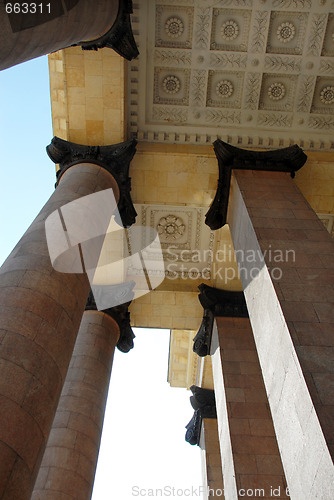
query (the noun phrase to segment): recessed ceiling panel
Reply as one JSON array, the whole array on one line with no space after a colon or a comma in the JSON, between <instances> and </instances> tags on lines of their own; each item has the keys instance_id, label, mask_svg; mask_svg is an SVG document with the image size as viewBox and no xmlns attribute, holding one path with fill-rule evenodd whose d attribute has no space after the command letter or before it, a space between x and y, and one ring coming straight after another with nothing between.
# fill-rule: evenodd
<instances>
[{"instance_id":1,"label":"recessed ceiling panel","mask_svg":"<svg viewBox=\"0 0 334 500\"><path fill-rule=\"evenodd\" d=\"M334 14L329 5L334 1L286 0L138 0L134 4L133 27L140 52L138 59L129 63L128 82L128 135L143 141L188 144L208 144L218 138L241 147L283 147L295 143L308 149L334 151Z\"/></svg>"}]
</instances>

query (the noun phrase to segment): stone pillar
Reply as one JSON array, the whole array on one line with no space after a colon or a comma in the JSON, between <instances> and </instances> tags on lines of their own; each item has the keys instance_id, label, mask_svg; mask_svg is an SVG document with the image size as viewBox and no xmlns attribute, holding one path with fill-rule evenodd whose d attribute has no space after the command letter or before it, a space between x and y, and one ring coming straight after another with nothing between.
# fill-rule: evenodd
<instances>
[{"instance_id":1,"label":"stone pillar","mask_svg":"<svg viewBox=\"0 0 334 500\"><path fill-rule=\"evenodd\" d=\"M119 338L120 331L117 323L112 317L101 311L88 310L84 313L71 361L49 438L32 496L32 500L61 500L67 498L74 498L78 500L90 500L92 491L97 461L110 376L115 346Z\"/></svg>"},{"instance_id":2,"label":"stone pillar","mask_svg":"<svg viewBox=\"0 0 334 500\"><path fill-rule=\"evenodd\" d=\"M228 220L236 253L257 348L291 498L318 498L323 500L334 497L334 473L332 460L334 439L333 356L334 297L333 282L334 242L289 176L283 173L277 172L234 170L230 194Z\"/></svg>"},{"instance_id":3,"label":"stone pillar","mask_svg":"<svg viewBox=\"0 0 334 500\"><path fill-rule=\"evenodd\" d=\"M204 284L199 286L200 293L199 299L204 309L203 322L198 333L194 339L194 351L203 357L211 352L212 360L214 387L217 412L218 427L225 497L231 500L251 497L260 498L287 498L285 477L277 443L265 388L243 293L217 289Z\"/></svg>"},{"instance_id":4,"label":"stone pillar","mask_svg":"<svg viewBox=\"0 0 334 500\"><path fill-rule=\"evenodd\" d=\"M112 48L122 56L130 60L139 54L133 36L130 21L130 14L132 10L132 0L97 0L93 2L89 0L42 0L34 4L30 2L0 2L0 30L1 36L0 59L0 69L4 69L39 56L73 45L82 45L84 49L96 49L104 47Z\"/></svg>"},{"instance_id":5,"label":"stone pillar","mask_svg":"<svg viewBox=\"0 0 334 500\"><path fill-rule=\"evenodd\" d=\"M219 434L225 495L229 500L254 497L268 499L275 497L288 498L286 481L278 447L272 420L250 323L249 318L216 317L211 348Z\"/></svg>"},{"instance_id":6,"label":"stone pillar","mask_svg":"<svg viewBox=\"0 0 334 500\"><path fill-rule=\"evenodd\" d=\"M210 498L219 498L223 500L225 499L222 472L222 465L219 444L217 419L210 419L204 418L202 422L202 426L199 445L202 451L203 482L205 490L203 497L206 500L210 500Z\"/></svg>"},{"instance_id":7,"label":"stone pillar","mask_svg":"<svg viewBox=\"0 0 334 500\"><path fill-rule=\"evenodd\" d=\"M65 274L57 272L51 265L45 233L45 220L52 213L65 205L86 195L109 189L113 191L117 201L120 190L108 162L101 153L89 147L86 162L83 155L75 157L76 165L68 152L61 171L59 186L29 228L0 269L0 428L0 497L4 500L28 500L36 477L71 357L90 286L86 274ZM125 150L134 154L134 142L110 147L114 154L113 167L117 166L117 150L122 149L122 163L126 160ZM58 148L59 162L63 156Z\"/></svg>"}]
</instances>

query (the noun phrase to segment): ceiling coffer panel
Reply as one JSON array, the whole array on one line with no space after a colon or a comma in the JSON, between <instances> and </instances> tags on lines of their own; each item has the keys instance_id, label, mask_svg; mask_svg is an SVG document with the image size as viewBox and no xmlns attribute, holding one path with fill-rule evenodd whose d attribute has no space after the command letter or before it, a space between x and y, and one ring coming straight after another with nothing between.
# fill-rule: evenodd
<instances>
[{"instance_id":1,"label":"ceiling coffer panel","mask_svg":"<svg viewBox=\"0 0 334 500\"><path fill-rule=\"evenodd\" d=\"M128 134L142 141L188 144L208 144L218 138L241 147L283 147L295 143L305 148L326 151L334 151L334 13L329 11L328 2L277 0L265 2L258 0L223 0L215 2L207 0L158 0L154 1L138 0L134 5L133 26L140 52L138 59L130 63L128 74L129 109Z\"/></svg>"}]
</instances>

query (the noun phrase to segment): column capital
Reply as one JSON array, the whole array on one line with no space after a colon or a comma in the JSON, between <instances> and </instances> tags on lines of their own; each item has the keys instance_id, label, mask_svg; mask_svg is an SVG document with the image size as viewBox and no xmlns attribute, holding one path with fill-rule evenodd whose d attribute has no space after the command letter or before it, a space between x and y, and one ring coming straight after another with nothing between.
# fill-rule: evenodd
<instances>
[{"instance_id":1,"label":"column capital","mask_svg":"<svg viewBox=\"0 0 334 500\"><path fill-rule=\"evenodd\" d=\"M193 340L193 351L200 356L203 357L210 354L211 339L213 327L214 317L248 317L248 312L243 292L225 290L213 288L203 283L198 286L200 293L198 297L201 304L204 309L203 318L201 325L196 335Z\"/></svg>"},{"instance_id":2,"label":"column capital","mask_svg":"<svg viewBox=\"0 0 334 500\"><path fill-rule=\"evenodd\" d=\"M126 353L130 351L134 346L133 340L135 336L131 327L130 319L130 315L128 308L131 303L133 296L132 290L134 285L133 281L119 285L114 285L115 291L119 296L132 298L129 301L101 311L99 312L106 314L115 320L120 330L120 336L116 346L121 352ZM93 310L98 311L92 290L90 292L87 301L85 310Z\"/></svg>"},{"instance_id":3,"label":"column capital","mask_svg":"<svg viewBox=\"0 0 334 500\"><path fill-rule=\"evenodd\" d=\"M213 390L207 389L192 385L190 389L193 395L189 399L194 410L194 414L191 420L186 426L187 432L186 430L185 440L192 445L199 445L202 422L203 418L209 418L213 419L217 418L215 396Z\"/></svg>"},{"instance_id":4,"label":"column capital","mask_svg":"<svg viewBox=\"0 0 334 500\"><path fill-rule=\"evenodd\" d=\"M118 203L118 209L121 220L116 220L125 227L129 227L134 223L137 214L133 205L131 197L131 178L129 174L130 163L135 154L137 141L134 139L113 145L101 146L87 146L67 141L55 136L46 148L47 154L53 162L59 164L59 169L56 174L57 176L57 186L61 177L67 169L76 164L84 162L97 164L107 170L115 179L119 188L120 196Z\"/></svg>"},{"instance_id":5,"label":"column capital","mask_svg":"<svg viewBox=\"0 0 334 500\"><path fill-rule=\"evenodd\" d=\"M206 215L206 223L212 230L216 230L224 226L226 222L229 195L230 187L232 169L261 170L268 171L289 172L293 178L296 172L305 164L307 157L301 148L296 144L289 147L276 150L264 151L256 151L241 149L233 146L218 139L213 143L215 153L218 161L219 173L218 185L215 197Z\"/></svg>"},{"instance_id":6,"label":"column capital","mask_svg":"<svg viewBox=\"0 0 334 500\"><path fill-rule=\"evenodd\" d=\"M88 41L83 41L79 43L83 50L97 50L106 47L112 49L124 58L130 61L138 56L139 52L133 35L130 17L130 15L133 11L132 6L132 0L119 0L119 8L116 20L108 32L96 39Z\"/></svg>"}]
</instances>

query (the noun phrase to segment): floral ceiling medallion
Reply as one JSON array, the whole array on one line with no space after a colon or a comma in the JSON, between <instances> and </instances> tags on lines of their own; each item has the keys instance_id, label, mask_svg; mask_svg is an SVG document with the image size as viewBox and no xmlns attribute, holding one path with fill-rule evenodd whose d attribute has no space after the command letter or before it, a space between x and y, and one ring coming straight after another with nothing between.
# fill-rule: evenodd
<instances>
[{"instance_id":1,"label":"floral ceiling medallion","mask_svg":"<svg viewBox=\"0 0 334 500\"><path fill-rule=\"evenodd\" d=\"M159 221L157 227L158 234L169 240L176 240L180 238L184 233L186 228L183 220L181 217L170 214L165 217L162 217Z\"/></svg>"},{"instance_id":2,"label":"floral ceiling medallion","mask_svg":"<svg viewBox=\"0 0 334 500\"><path fill-rule=\"evenodd\" d=\"M230 20L223 23L221 29L221 35L223 39L227 41L231 41L238 37L239 32L239 28L236 22Z\"/></svg>"},{"instance_id":3,"label":"floral ceiling medallion","mask_svg":"<svg viewBox=\"0 0 334 500\"><path fill-rule=\"evenodd\" d=\"M276 83L271 84L268 90L268 94L269 98L275 101L281 100L284 96L286 92L285 86L282 83L278 82L274 82Z\"/></svg>"},{"instance_id":4,"label":"floral ceiling medallion","mask_svg":"<svg viewBox=\"0 0 334 500\"><path fill-rule=\"evenodd\" d=\"M163 83L163 88L166 93L171 94L175 94L179 92L181 85L179 78L173 75L169 75L164 78Z\"/></svg>"},{"instance_id":5,"label":"floral ceiling medallion","mask_svg":"<svg viewBox=\"0 0 334 500\"><path fill-rule=\"evenodd\" d=\"M219 97L223 97L226 98L231 96L234 90L234 88L232 82L227 80L222 80L218 82L216 86L216 93Z\"/></svg>"},{"instance_id":6,"label":"floral ceiling medallion","mask_svg":"<svg viewBox=\"0 0 334 500\"><path fill-rule=\"evenodd\" d=\"M320 94L320 99L322 103L327 105L332 104L334 103L334 86L328 86L324 88L323 89Z\"/></svg>"},{"instance_id":7,"label":"floral ceiling medallion","mask_svg":"<svg viewBox=\"0 0 334 500\"><path fill-rule=\"evenodd\" d=\"M176 17L171 17L169 18L168 18L165 24L165 31L170 38L179 38L182 34L184 31L184 25L181 19Z\"/></svg>"},{"instance_id":8,"label":"floral ceiling medallion","mask_svg":"<svg viewBox=\"0 0 334 500\"><path fill-rule=\"evenodd\" d=\"M277 38L278 38L280 42L285 43L292 41L295 36L296 32L295 27L292 23L288 22L281 23L277 30Z\"/></svg>"}]
</instances>

